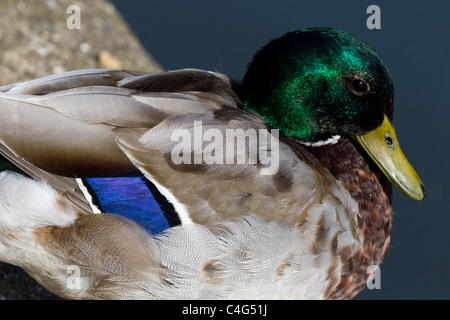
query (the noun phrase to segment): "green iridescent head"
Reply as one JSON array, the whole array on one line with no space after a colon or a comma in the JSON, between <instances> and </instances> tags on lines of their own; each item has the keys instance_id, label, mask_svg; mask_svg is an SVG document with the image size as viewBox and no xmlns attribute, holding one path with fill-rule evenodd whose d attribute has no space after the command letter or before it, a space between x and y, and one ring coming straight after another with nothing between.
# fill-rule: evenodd
<instances>
[{"instance_id":1,"label":"green iridescent head","mask_svg":"<svg viewBox=\"0 0 450 320\"><path fill-rule=\"evenodd\" d=\"M279 129L287 136L310 142L325 140L334 135L346 136L356 134L364 134L380 126L385 114L392 122L393 112L393 85L388 71L377 53L361 40L344 31L326 28L316 28L288 33L272 41L258 52L249 66L243 82L244 108L259 113L272 126Z\"/></svg>"}]
</instances>

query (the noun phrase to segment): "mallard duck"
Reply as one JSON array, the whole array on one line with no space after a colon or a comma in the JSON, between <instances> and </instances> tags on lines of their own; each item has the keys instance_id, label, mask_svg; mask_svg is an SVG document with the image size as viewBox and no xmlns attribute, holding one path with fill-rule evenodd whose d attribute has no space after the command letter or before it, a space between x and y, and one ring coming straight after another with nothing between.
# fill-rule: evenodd
<instances>
[{"instance_id":1,"label":"mallard duck","mask_svg":"<svg viewBox=\"0 0 450 320\"><path fill-rule=\"evenodd\" d=\"M193 69L169 71L156 74L118 70L82 70L63 73L0 88L0 153L26 175L8 171L0 172L0 260L19 266L49 290L64 298L79 299L288 299L350 299L363 289L384 257L389 244L392 222L391 183L413 199L423 200L425 187L400 149L393 126L393 84L388 71L378 54L365 43L347 32L328 28L315 28L288 33L270 42L255 55L242 82L237 82L220 73Z\"/></svg>"}]
</instances>

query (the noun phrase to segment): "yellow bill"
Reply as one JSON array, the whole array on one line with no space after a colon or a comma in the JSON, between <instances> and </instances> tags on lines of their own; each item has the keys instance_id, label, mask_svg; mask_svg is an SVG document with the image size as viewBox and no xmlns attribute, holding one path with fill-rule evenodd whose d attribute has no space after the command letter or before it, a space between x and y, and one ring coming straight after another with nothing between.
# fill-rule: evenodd
<instances>
[{"instance_id":1,"label":"yellow bill","mask_svg":"<svg viewBox=\"0 0 450 320\"><path fill-rule=\"evenodd\" d=\"M385 115L382 125L373 131L361 136L355 135L355 139L364 149L382 171L397 188L414 199L420 201L424 198L425 192L425 188L418 175L406 158L401 150L393 126Z\"/></svg>"}]
</instances>

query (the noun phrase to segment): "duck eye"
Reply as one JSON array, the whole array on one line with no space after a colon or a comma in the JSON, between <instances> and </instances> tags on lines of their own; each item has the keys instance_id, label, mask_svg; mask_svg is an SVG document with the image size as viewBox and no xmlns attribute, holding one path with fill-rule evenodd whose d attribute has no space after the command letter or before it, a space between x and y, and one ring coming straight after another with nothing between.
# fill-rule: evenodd
<instances>
[{"instance_id":1,"label":"duck eye","mask_svg":"<svg viewBox=\"0 0 450 320\"><path fill-rule=\"evenodd\" d=\"M369 88L368 84L363 80L361 79L354 79L353 81L352 79L351 85L354 92L354 93L359 95L364 94L368 92Z\"/></svg>"}]
</instances>

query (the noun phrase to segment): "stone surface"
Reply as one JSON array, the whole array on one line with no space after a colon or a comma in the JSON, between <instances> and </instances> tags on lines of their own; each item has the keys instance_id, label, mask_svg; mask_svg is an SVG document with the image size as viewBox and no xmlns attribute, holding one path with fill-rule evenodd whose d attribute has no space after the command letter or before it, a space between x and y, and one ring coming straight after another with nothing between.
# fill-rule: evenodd
<instances>
[{"instance_id":1,"label":"stone surface","mask_svg":"<svg viewBox=\"0 0 450 320\"><path fill-rule=\"evenodd\" d=\"M30 0L25 1L7 0L1 0L0 8L0 85L29 80L39 77L61 72L79 69L96 68L117 68L154 72L158 72L162 69L143 48L113 5L105 0L90 1L86 0L42 0L38 1ZM23 271L16 267L6 264L0 263L0 299L56 299L58 298L40 286ZM80 29L68 29L67 20L73 18L74 11L67 12L68 7L74 4L78 5L80 10ZM0 158L0 170L6 168L6 164L2 164Z\"/></svg>"},{"instance_id":2,"label":"stone surface","mask_svg":"<svg viewBox=\"0 0 450 320\"><path fill-rule=\"evenodd\" d=\"M125 69L142 70L153 72L161 69L145 51L139 42L132 33L113 5L106 1L76 1L80 9L80 29L68 29L67 20L73 15L66 12L68 7L75 1L70 0L60 0L22 1L9 0L0 2L0 84L6 84L70 70L89 68L111 67L103 63L114 62L110 66L117 67L116 61L120 61L120 67Z\"/></svg>"}]
</instances>

